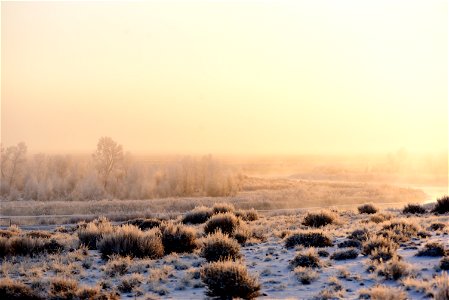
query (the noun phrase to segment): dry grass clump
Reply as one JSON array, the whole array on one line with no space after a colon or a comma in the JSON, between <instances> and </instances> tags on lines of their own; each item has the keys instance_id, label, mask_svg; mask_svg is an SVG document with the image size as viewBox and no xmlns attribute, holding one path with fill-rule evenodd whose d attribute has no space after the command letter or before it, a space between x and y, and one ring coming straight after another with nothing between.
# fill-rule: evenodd
<instances>
[{"instance_id":1,"label":"dry grass clump","mask_svg":"<svg viewBox=\"0 0 449 300\"><path fill-rule=\"evenodd\" d=\"M298 253L297 254L290 262L290 267L293 269L297 267L317 268L321 268L322 264L318 255L315 249L308 249L307 251L303 251Z\"/></svg>"},{"instance_id":2,"label":"dry grass clump","mask_svg":"<svg viewBox=\"0 0 449 300\"><path fill-rule=\"evenodd\" d=\"M424 248L420 250L419 251L416 255L419 256L436 257L440 257L445 255L446 251L444 245L441 243L435 242L432 242L425 244Z\"/></svg>"},{"instance_id":3,"label":"dry grass clump","mask_svg":"<svg viewBox=\"0 0 449 300\"><path fill-rule=\"evenodd\" d=\"M406 292L401 289L379 285L373 287L369 289L362 289L359 291L360 299L383 300L407 300L408 298Z\"/></svg>"},{"instance_id":4,"label":"dry grass clump","mask_svg":"<svg viewBox=\"0 0 449 300\"><path fill-rule=\"evenodd\" d=\"M218 230L222 230L220 231L225 234L232 235L239 225L239 221L237 217L233 214L228 212L229 213L219 213L211 217L207 222L204 227L204 233L209 234L213 233Z\"/></svg>"},{"instance_id":5,"label":"dry grass clump","mask_svg":"<svg viewBox=\"0 0 449 300\"><path fill-rule=\"evenodd\" d=\"M407 291L413 291L427 295L431 295L432 283L427 280L422 278L418 279L411 277L407 277L402 279L401 280L401 285L403 285Z\"/></svg>"},{"instance_id":6,"label":"dry grass clump","mask_svg":"<svg viewBox=\"0 0 449 300\"><path fill-rule=\"evenodd\" d=\"M441 276L437 277L436 281L437 289L436 293L434 295L434 299L437 300L449 300L449 277L448 275L445 271Z\"/></svg>"},{"instance_id":7,"label":"dry grass clump","mask_svg":"<svg viewBox=\"0 0 449 300\"><path fill-rule=\"evenodd\" d=\"M251 299L255 298L259 295L260 285L255 277L251 276L244 265L230 261L221 261L208 264L201 269L201 279L207 287L207 295L213 297L218 297L224 299L240 298L247 299Z\"/></svg>"},{"instance_id":8,"label":"dry grass clump","mask_svg":"<svg viewBox=\"0 0 449 300\"><path fill-rule=\"evenodd\" d=\"M390 221L385 224L379 232L379 234L392 239L397 242L410 240L409 239L414 236L417 236L420 231L420 227L416 224L415 224L408 220L398 219L399 220Z\"/></svg>"},{"instance_id":9,"label":"dry grass clump","mask_svg":"<svg viewBox=\"0 0 449 300\"><path fill-rule=\"evenodd\" d=\"M235 208L233 204L229 203L215 203L212 208L212 210L214 214L225 213L233 213L235 212Z\"/></svg>"},{"instance_id":10,"label":"dry grass clump","mask_svg":"<svg viewBox=\"0 0 449 300\"><path fill-rule=\"evenodd\" d=\"M54 239L40 238L34 238L26 236L19 236L13 236L9 238L0 237L0 257L13 256L34 256L46 253L56 253L64 250L64 245L63 245Z\"/></svg>"},{"instance_id":11,"label":"dry grass clump","mask_svg":"<svg viewBox=\"0 0 449 300\"><path fill-rule=\"evenodd\" d=\"M114 254L123 256L140 257L158 258L162 257L164 253L164 249L161 238L160 230L155 228L151 230L144 232L132 225L123 225L114 232L106 235L96 244L104 259Z\"/></svg>"},{"instance_id":12,"label":"dry grass clump","mask_svg":"<svg viewBox=\"0 0 449 300\"><path fill-rule=\"evenodd\" d=\"M336 220L336 216L333 212L325 211L324 210L317 213L307 213L307 214L304 218L302 224L306 226L318 228L321 227L334 223Z\"/></svg>"},{"instance_id":13,"label":"dry grass clump","mask_svg":"<svg viewBox=\"0 0 449 300\"><path fill-rule=\"evenodd\" d=\"M243 245L254 236L254 232L247 227L245 226L240 225L234 232L232 236L238 243Z\"/></svg>"},{"instance_id":14,"label":"dry grass clump","mask_svg":"<svg viewBox=\"0 0 449 300\"><path fill-rule=\"evenodd\" d=\"M301 267L296 267L293 271L295 275L296 278L303 284L311 284L311 283L319 278L319 274L314 270L311 268L303 267L299 266Z\"/></svg>"},{"instance_id":15,"label":"dry grass clump","mask_svg":"<svg viewBox=\"0 0 449 300\"><path fill-rule=\"evenodd\" d=\"M429 226L430 230L436 231L440 230L443 230L446 226L446 224L444 223L439 222L435 222L433 223Z\"/></svg>"},{"instance_id":16,"label":"dry grass clump","mask_svg":"<svg viewBox=\"0 0 449 300\"><path fill-rule=\"evenodd\" d=\"M362 243L358 240L354 239L350 239L339 243L337 246L339 247L337 248L357 248L361 249L362 245Z\"/></svg>"},{"instance_id":17,"label":"dry grass clump","mask_svg":"<svg viewBox=\"0 0 449 300\"><path fill-rule=\"evenodd\" d=\"M127 273L132 262L131 258L128 256L124 256L124 257L117 255L112 255L105 266L104 269L105 274L111 277L114 277L118 275L123 275Z\"/></svg>"},{"instance_id":18,"label":"dry grass clump","mask_svg":"<svg viewBox=\"0 0 449 300\"><path fill-rule=\"evenodd\" d=\"M240 251L240 247L239 243L235 240L220 232L216 232L215 234L209 235L202 241L201 256L205 258L209 262L213 262L221 260L235 260L241 258Z\"/></svg>"},{"instance_id":19,"label":"dry grass clump","mask_svg":"<svg viewBox=\"0 0 449 300\"><path fill-rule=\"evenodd\" d=\"M80 287L77 292L77 295L78 299L83 300L119 300L120 298L119 296L114 293L106 293L101 291L99 287Z\"/></svg>"},{"instance_id":20,"label":"dry grass clump","mask_svg":"<svg viewBox=\"0 0 449 300\"><path fill-rule=\"evenodd\" d=\"M373 236L373 237L364 242L362 248L362 255L371 255L371 258L375 260L380 260L385 261L390 259L396 255L396 251L398 246L394 241L388 238L380 236Z\"/></svg>"},{"instance_id":21,"label":"dry grass clump","mask_svg":"<svg viewBox=\"0 0 449 300\"><path fill-rule=\"evenodd\" d=\"M384 276L386 279L391 280L397 280L404 277L409 275L411 272L411 265L403 261L401 261L396 257L395 257L390 260L384 264L380 265L378 269L378 273L380 276Z\"/></svg>"},{"instance_id":22,"label":"dry grass clump","mask_svg":"<svg viewBox=\"0 0 449 300\"><path fill-rule=\"evenodd\" d=\"M164 223L160 227L162 235L162 241L164 248L165 254L176 253L190 253L194 251L197 247L196 240L196 233L195 229L179 224L169 223Z\"/></svg>"},{"instance_id":23,"label":"dry grass clump","mask_svg":"<svg viewBox=\"0 0 449 300\"><path fill-rule=\"evenodd\" d=\"M350 235L349 233L348 239L361 241L362 242L367 240L369 236L369 232L368 229L364 228L360 229L358 229L354 230Z\"/></svg>"},{"instance_id":24,"label":"dry grass clump","mask_svg":"<svg viewBox=\"0 0 449 300\"><path fill-rule=\"evenodd\" d=\"M235 212L235 215L245 221L254 221L259 219L259 215L256 210L254 210L253 208L249 210L239 210Z\"/></svg>"},{"instance_id":25,"label":"dry grass clump","mask_svg":"<svg viewBox=\"0 0 449 300\"><path fill-rule=\"evenodd\" d=\"M332 242L331 238L322 231L314 230L316 231L301 231L295 232L286 237L284 241L286 248L291 248L296 246L301 245L305 247L329 247L333 246L333 242Z\"/></svg>"},{"instance_id":26,"label":"dry grass clump","mask_svg":"<svg viewBox=\"0 0 449 300\"><path fill-rule=\"evenodd\" d=\"M76 299L78 289L78 285L77 281L71 279L65 278L56 278L51 281L49 294L50 298L55 299Z\"/></svg>"},{"instance_id":27,"label":"dry grass clump","mask_svg":"<svg viewBox=\"0 0 449 300\"><path fill-rule=\"evenodd\" d=\"M418 204L408 204L403 208L402 213L405 214L424 214L427 212L425 208L422 205Z\"/></svg>"},{"instance_id":28,"label":"dry grass clump","mask_svg":"<svg viewBox=\"0 0 449 300\"><path fill-rule=\"evenodd\" d=\"M377 213L378 209L378 208L374 206L375 205L368 203L370 204L364 204L360 206L357 208L360 214L373 214Z\"/></svg>"},{"instance_id":29,"label":"dry grass clump","mask_svg":"<svg viewBox=\"0 0 449 300\"><path fill-rule=\"evenodd\" d=\"M331 259L336 260L342 260L355 259L359 256L359 252L357 249L353 248L349 248L349 249L340 250L336 250L330 257Z\"/></svg>"},{"instance_id":30,"label":"dry grass clump","mask_svg":"<svg viewBox=\"0 0 449 300\"><path fill-rule=\"evenodd\" d=\"M29 287L21 282L9 279L10 278L2 278L0 281L0 299L11 300L43 300L43 298Z\"/></svg>"},{"instance_id":31,"label":"dry grass clump","mask_svg":"<svg viewBox=\"0 0 449 300\"><path fill-rule=\"evenodd\" d=\"M445 256L447 257L443 257L440 262L440 266L439 264L441 270L445 270L445 271L449 270L449 257Z\"/></svg>"},{"instance_id":32,"label":"dry grass clump","mask_svg":"<svg viewBox=\"0 0 449 300\"><path fill-rule=\"evenodd\" d=\"M112 224L106 218L102 217L86 224L86 226L78 228L78 237L81 243L85 245L90 249L97 249L97 242L105 235L114 232L114 228Z\"/></svg>"},{"instance_id":33,"label":"dry grass clump","mask_svg":"<svg viewBox=\"0 0 449 300\"><path fill-rule=\"evenodd\" d=\"M392 215L387 213L375 213L377 214L372 214L370 217L370 221L377 224L387 221L392 219Z\"/></svg>"},{"instance_id":34,"label":"dry grass clump","mask_svg":"<svg viewBox=\"0 0 449 300\"><path fill-rule=\"evenodd\" d=\"M197 207L196 207L192 210L186 213L183 217L182 222L185 224L201 224L206 222L213 214L213 210L210 208L203 206L199 206Z\"/></svg>"},{"instance_id":35,"label":"dry grass clump","mask_svg":"<svg viewBox=\"0 0 449 300\"><path fill-rule=\"evenodd\" d=\"M438 198L436 203L432 211L433 212L436 214L444 214L449 212L449 196L444 196L440 198Z\"/></svg>"},{"instance_id":36,"label":"dry grass clump","mask_svg":"<svg viewBox=\"0 0 449 300\"><path fill-rule=\"evenodd\" d=\"M144 279L143 275L136 273L134 273L129 275L122 277L120 284L117 286L120 292L125 293L129 293L133 291L137 288L143 283Z\"/></svg>"}]
</instances>

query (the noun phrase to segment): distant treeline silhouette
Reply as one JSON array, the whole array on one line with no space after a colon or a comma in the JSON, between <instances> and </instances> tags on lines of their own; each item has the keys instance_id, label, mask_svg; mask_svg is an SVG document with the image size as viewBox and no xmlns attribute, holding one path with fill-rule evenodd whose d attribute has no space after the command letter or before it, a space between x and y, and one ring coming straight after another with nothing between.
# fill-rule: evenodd
<instances>
[{"instance_id":1,"label":"distant treeline silhouette","mask_svg":"<svg viewBox=\"0 0 449 300\"><path fill-rule=\"evenodd\" d=\"M1 200L37 200L41 201L56 200L134 199L144 199L186 196L222 196L235 195L240 188L241 177L229 167L209 156L198 157L184 157L175 161L152 164L137 160L130 154L124 154L123 147L108 137L102 137L97 144L97 148L91 158L82 158L69 155L54 155L38 154L31 157L27 157L27 146L23 143L5 148L1 146L1 173L0 194Z\"/></svg>"}]
</instances>

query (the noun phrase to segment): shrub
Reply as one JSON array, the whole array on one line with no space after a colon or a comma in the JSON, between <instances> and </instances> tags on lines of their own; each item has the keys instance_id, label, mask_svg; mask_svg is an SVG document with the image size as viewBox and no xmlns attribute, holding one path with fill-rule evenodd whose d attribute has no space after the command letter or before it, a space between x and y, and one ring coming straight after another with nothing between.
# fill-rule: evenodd
<instances>
[{"instance_id":1,"label":"shrub","mask_svg":"<svg viewBox=\"0 0 449 300\"><path fill-rule=\"evenodd\" d=\"M77 292L78 288L78 284L77 281L71 279L65 278L56 278L51 281L50 286L50 290L49 295L51 299L76 299Z\"/></svg>"},{"instance_id":2,"label":"shrub","mask_svg":"<svg viewBox=\"0 0 449 300\"><path fill-rule=\"evenodd\" d=\"M365 255L370 255L372 254L374 250L379 249L381 248L394 250L394 253L397 249L397 244L393 241L391 239L380 236L373 236L373 237L363 243L362 250L362 254Z\"/></svg>"},{"instance_id":3,"label":"shrub","mask_svg":"<svg viewBox=\"0 0 449 300\"><path fill-rule=\"evenodd\" d=\"M417 225L410 222L406 220L396 220L394 221L390 221L382 227L382 229L379 233L385 237L389 237L393 239L398 242L401 241L407 241L411 236L417 236L420 229Z\"/></svg>"},{"instance_id":4,"label":"shrub","mask_svg":"<svg viewBox=\"0 0 449 300\"><path fill-rule=\"evenodd\" d=\"M446 251L445 252L445 248L443 244L436 242L430 242L425 245L423 249L419 250L418 254L417 252L417 256L418 256L439 257L444 256Z\"/></svg>"},{"instance_id":5,"label":"shrub","mask_svg":"<svg viewBox=\"0 0 449 300\"><path fill-rule=\"evenodd\" d=\"M383 286L375 286L368 289L361 289L359 293L360 293L360 299L383 300L407 300L408 298L407 294L401 289Z\"/></svg>"},{"instance_id":6,"label":"shrub","mask_svg":"<svg viewBox=\"0 0 449 300\"><path fill-rule=\"evenodd\" d=\"M449 196L444 196L438 199L437 198L437 202L434 207L432 211L436 214L444 214L449 212Z\"/></svg>"},{"instance_id":7,"label":"shrub","mask_svg":"<svg viewBox=\"0 0 449 300\"><path fill-rule=\"evenodd\" d=\"M301 252L300 252L294 257L292 261L290 261L290 267L293 269L297 267L317 268L321 268L322 264L318 255L315 249L309 249L309 250Z\"/></svg>"},{"instance_id":8,"label":"shrub","mask_svg":"<svg viewBox=\"0 0 449 300\"><path fill-rule=\"evenodd\" d=\"M212 210L214 214L225 213L233 213L235 212L235 208L233 204L229 203L215 203L212 208Z\"/></svg>"},{"instance_id":9,"label":"shrub","mask_svg":"<svg viewBox=\"0 0 449 300\"><path fill-rule=\"evenodd\" d=\"M325 211L320 211L322 212L314 213L309 213L305 216L303 221L303 225L316 228L325 226L326 225L331 224L335 221L336 217L333 213Z\"/></svg>"},{"instance_id":10,"label":"shrub","mask_svg":"<svg viewBox=\"0 0 449 300\"><path fill-rule=\"evenodd\" d=\"M286 248L291 248L296 246L301 245L305 247L329 247L333 246L332 240L325 234L321 231L297 231L299 232L293 233L285 238L285 244Z\"/></svg>"},{"instance_id":11,"label":"shrub","mask_svg":"<svg viewBox=\"0 0 449 300\"><path fill-rule=\"evenodd\" d=\"M259 295L260 287L258 280L250 275L244 265L230 261L220 261L207 264L201 270L201 278L203 282L207 287L207 295L213 297L219 297L227 299L237 298L238 297L245 299L253 299Z\"/></svg>"},{"instance_id":12,"label":"shrub","mask_svg":"<svg viewBox=\"0 0 449 300\"><path fill-rule=\"evenodd\" d=\"M237 240L239 244L245 244L248 240L252 238L254 234L248 227L240 225L234 232L233 234L233 238Z\"/></svg>"},{"instance_id":13,"label":"shrub","mask_svg":"<svg viewBox=\"0 0 449 300\"><path fill-rule=\"evenodd\" d=\"M0 257L11 256L33 256L45 253L55 253L63 250L64 246L53 239L49 240L44 238L33 238L25 236L15 236L8 238L0 237Z\"/></svg>"},{"instance_id":14,"label":"shrub","mask_svg":"<svg viewBox=\"0 0 449 300\"><path fill-rule=\"evenodd\" d=\"M111 293L102 292L99 287L82 287L78 289L77 294L78 299L83 300L118 300L121 298L115 294Z\"/></svg>"},{"instance_id":15,"label":"shrub","mask_svg":"<svg viewBox=\"0 0 449 300\"><path fill-rule=\"evenodd\" d=\"M240 247L239 243L235 240L220 232L217 232L208 236L204 239L201 251L201 256L205 258L209 262L213 262L221 260L235 260L241 257L240 252Z\"/></svg>"},{"instance_id":16,"label":"shrub","mask_svg":"<svg viewBox=\"0 0 449 300\"><path fill-rule=\"evenodd\" d=\"M127 273L132 262L131 257L127 256L122 257L117 255L112 255L107 263L104 270L105 274L111 277L118 275L123 275Z\"/></svg>"},{"instance_id":17,"label":"shrub","mask_svg":"<svg viewBox=\"0 0 449 300\"><path fill-rule=\"evenodd\" d=\"M29 287L21 282L12 280L8 278L2 278L0 281L0 299L11 300L43 300L43 298L37 294Z\"/></svg>"},{"instance_id":18,"label":"shrub","mask_svg":"<svg viewBox=\"0 0 449 300\"><path fill-rule=\"evenodd\" d=\"M335 251L330 257L331 259L336 260L341 260L356 259L359 255L359 251L358 251L354 248L349 248L351 249L339 250Z\"/></svg>"},{"instance_id":19,"label":"shrub","mask_svg":"<svg viewBox=\"0 0 449 300\"><path fill-rule=\"evenodd\" d=\"M362 247L362 243L358 240L350 239L342 242L337 245L339 249L340 248L358 248L360 249Z\"/></svg>"},{"instance_id":20,"label":"shrub","mask_svg":"<svg viewBox=\"0 0 449 300\"><path fill-rule=\"evenodd\" d=\"M161 224L162 240L165 254L169 254L173 252L178 253L189 253L193 252L196 248L196 233L194 229L183 225L170 223Z\"/></svg>"},{"instance_id":21,"label":"shrub","mask_svg":"<svg viewBox=\"0 0 449 300\"><path fill-rule=\"evenodd\" d=\"M213 216L209 219L205 225L204 230L205 233L208 234L214 233L215 231L220 230L225 234L232 235L237 228L239 224L239 222L237 218L234 214L230 213L220 213Z\"/></svg>"},{"instance_id":22,"label":"shrub","mask_svg":"<svg viewBox=\"0 0 449 300\"><path fill-rule=\"evenodd\" d=\"M402 211L403 214L424 214L426 213L426 209L421 205L417 204L409 204L405 206Z\"/></svg>"},{"instance_id":23,"label":"shrub","mask_svg":"<svg viewBox=\"0 0 449 300\"><path fill-rule=\"evenodd\" d=\"M440 268L443 270L449 270L449 257L445 256L447 257L443 257L440 262Z\"/></svg>"},{"instance_id":24,"label":"shrub","mask_svg":"<svg viewBox=\"0 0 449 300\"><path fill-rule=\"evenodd\" d=\"M329 257L329 255L330 255L328 251L324 250L318 250L317 253L319 257Z\"/></svg>"},{"instance_id":25,"label":"shrub","mask_svg":"<svg viewBox=\"0 0 449 300\"><path fill-rule=\"evenodd\" d=\"M436 223L432 223L429 228L434 231L443 230L446 226L446 224L438 222L434 222Z\"/></svg>"},{"instance_id":26,"label":"shrub","mask_svg":"<svg viewBox=\"0 0 449 300\"><path fill-rule=\"evenodd\" d=\"M384 222L391 219L393 217L389 214L381 213L377 213L372 215L371 214L370 221L375 223L377 223L376 224Z\"/></svg>"},{"instance_id":27,"label":"shrub","mask_svg":"<svg viewBox=\"0 0 449 300\"><path fill-rule=\"evenodd\" d=\"M358 207L359 214L375 214L378 210L379 209L372 204L364 204Z\"/></svg>"},{"instance_id":28,"label":"shrub","mask_svg":"<svg viewBox=\"0 0 449 300\"><path fill-rule=\"evenodd\" d=\"M296 267L293 271L295 275L296 278L303 284L309 284L319 278L319 277L318 273L314 270L310 268L302 267Z\"/></svg>"},{"instance_id":29,"label":"shrub","mask_svg":"<svg viewBox=\"0 0 449 300\"><path fill-rule=\"evenodd\" d=\"M146 230L151 229L157 227L159 227L161 223L161 220L153 218L149 218L145 219L143 218L139 218L137 219L131 220L127 222L127 224L136 226L137 227L142 230Z\"/></svg>"},{"instance_id":30,"label":"shrub","mask_svg":"<svg viewBox=\"0 0 449 300\"><path fill-rule=\"evenodd\" d=\"M362 242L367 240L369 235L369 231L365 228L361 229L357 229L352 232L348 237L349 239L361 241Z\"/></svg>"},{"instance_id":31,"label":"shrub","mask_svg":"<svg viewBox=\"0 0 449 300\"><path fill-rule=\"evenodd\" d=\"M142 275L137 273L135 273L122 277L120 284L118 286L119 291L123 293L129 293L133 291L133 290L141 285L144 280L144 279Z\"/></svg>"},{"instance_id":32,"label":"shrub","mask_svg":"<svg viewBox=\"0 0 449 300\"><path fill-rule=\"evenodd\" d=\"M204 206L198 206L200 207L196 207L192 210L186 213L181 221L185 224L201 224L206 222L213 214L213 213L212 209Z\"/></svg>"},{"instance_id":33,"label":"shrub","mask_svg":"<svg viewBox=\"0 0 449 300\"><path fill-rule=\"evenodd\" d=\"M97 247L104 258L108 257L113 254L124 256L139 257L159 258L163 256L164 250L159 229L154 229L144 232L132 225L123 225L114 232L106 235L97 243Z\"/></svg>"},{"instance_id":34,"label":"shrub","mask_svg":"<svg viewBox=\"0 0 449 300\"><path fill-rule=\"evenodd\" d=\"M240 210L235 212L235 215L245 221L254 221L259 219L259 215L258 215L257 211L252 208L253 209L247 210Z\"/></svg>"},{"instance_id":35,"label":"shrub","mask_svg":"<svg viewBox=\"0 0 449 300\"><path fill-rule=\"evenodd\" d=\"M100 218L88 223L84 228L82 227L78 229L78 237L81 243L85 245L90 249L97 249L97 243L104 235L112 233L114 230L114 228L110 222L105 218Z\"/></svg>"},{"instance_id":36,"label":"shrub","mask_svg":"<svg viewBox=\"0 0 449 300\"><path fill-rule=\"evenodd\" d=\"M382 246L382 247L375 248L371 253L370 258L371 256L371 260L382 262L388 261L389 260L397 256L396 249L397 248L394 248Z\"/></svg>"},{"instance_id":37,"label":"shrub","mask_svg":"<svg viewBox=\"0 0 449 300\"><path fill-rule=\"evenodd\" d=\"M449 277L447 273L445 271L441 276L437 277L436 284L437 282L437 290L434 296L434 299L437 300L449 300Z\"/></svg>"},{"instance_id":38,"label":"shrub","mask_svg":"<svg viewBox=\"0 0 449 300\"><path fill-rule=\"evenodd\" d=\"M378 273L380 276L384 276L387 279L397 280L401 278L410 274L410 266L408 263L401 261L396 257L395 257L379 267Z\"/></svg>"}]
</instances>

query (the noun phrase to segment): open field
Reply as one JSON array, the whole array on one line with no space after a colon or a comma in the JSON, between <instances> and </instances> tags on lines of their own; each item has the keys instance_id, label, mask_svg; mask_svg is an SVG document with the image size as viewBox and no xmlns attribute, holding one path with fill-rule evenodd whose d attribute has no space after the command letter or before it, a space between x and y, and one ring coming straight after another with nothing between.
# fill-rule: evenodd
<instances>
[{"instance_id":1,"label":"open field","mask_svg":"<svg viewBox=\"0 0 449 300\"><path fill-rule=\"evenodd\" d=\"M16 296L22 292L35 297L30 299L200 299L214 296L271 299L420 299L447 295L449 279L443 272L449 268L449 197L438 205L410 206L406 209L381 209L372 205L363 205L356 209L343 209L296 211L275 211L263 214L250 210L238 210L228 204L216 204L213 208L204 207L182 214L172 214L169 218L140 220L111 224L107 219L97 219L92 222L60 227L53 230L22 230L14 226L0 232L1 277L0 290L3 299L23 299L8 297L15 286ZM217 290L216 279L225 287L225 292ZM217 229L224 233L214 233Z\"/></svg>"}]
</instances>

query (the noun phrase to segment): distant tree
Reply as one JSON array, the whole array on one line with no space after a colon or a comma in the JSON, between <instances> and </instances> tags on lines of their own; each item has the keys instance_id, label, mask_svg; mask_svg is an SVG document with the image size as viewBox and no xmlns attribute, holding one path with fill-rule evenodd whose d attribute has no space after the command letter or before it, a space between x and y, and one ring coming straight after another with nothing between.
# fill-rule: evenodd
<instances>
[{"instance_id":1,"label":"distant tree","mask_svg":"<svg viewBox=\"0 0 449 300\"><path fill-rule=\"evenodd\" d=\"M121 145L120 145L109 137L101 137L98 142L96 151L93 156L98 174L103 185L104 189L106 189L110 176L116 171L122 163L124 158L123 150Z\"/></svg>"},{"instance_id":2,"label":"distant tree","mask_svg":"<svg viewBox=\"0 0 449 300\"><path fill-rule=\"evenodd\" d=\"M1 167L0 165L1 173L1 177L2 183L2 188L6 188L8 193L11 189L16 183L18 176L22 173L24 165L26 161L26 157L27 147L25 143L21 142L16 146L11 146L7 148L1 147Z\"/></svg>"}]
</instances>

